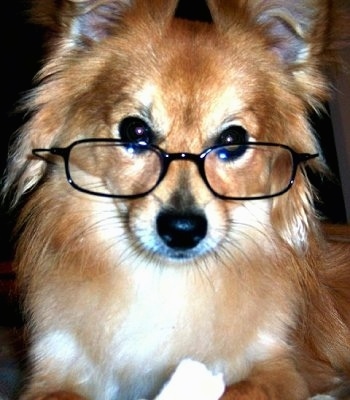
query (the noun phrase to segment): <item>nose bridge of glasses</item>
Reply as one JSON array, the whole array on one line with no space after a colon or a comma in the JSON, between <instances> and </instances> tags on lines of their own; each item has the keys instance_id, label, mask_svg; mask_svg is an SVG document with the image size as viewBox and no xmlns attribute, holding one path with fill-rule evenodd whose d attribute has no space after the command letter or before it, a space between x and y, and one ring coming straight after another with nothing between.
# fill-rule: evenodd
<instances>
[{"instance_id":1,"label":"nose bridge of glasses","mask_svg":"<svg viewBox=\"0 0 350 400\"><path fill-rule=\"evenodd\" d=\"M167 157L169 163L175 160L184 160L191 161L197 164L199 159L200 159L200 155L199 155L192 153L182 152L178 152L176 153L167 153L166 157Z\"/></svg>"},{"instance_id":2,"label":"nose bridge of glasses","mask_svg":"<svg viewBox=\"0 0 350 400\"><path fill-rule=\"evenodd\" d=\"M201 176L203 173L203 157L199 154L184 152L177 152L173 153L165 153L166 164L166 171L172 161L188 161L195 164ZM179 168L181 168L180 165Z\"/></svg>"},{"instance_id":3,"label":"nose bridge of glasses","mask_svg":"<svg viewBox=\"0 0 350 400\"><path fill-rule=\"evenodd\" d=\"M165 161L165 166L164 173L168 175L173 173L177 173L180 171L184 171L188 177L190 173L191 174L189 166L184 168L183 163L175 163L171 170L173 171L169 171L170 164L174 161L184 161L189 162L195 165L195 170L197 174L199 170L199 172L202 177L202 171L203 169L202 164L203 160L200 154L189 153L185 152L177 152L173 153L163 153L163 158Z\"/></svg>"}]
</instances>

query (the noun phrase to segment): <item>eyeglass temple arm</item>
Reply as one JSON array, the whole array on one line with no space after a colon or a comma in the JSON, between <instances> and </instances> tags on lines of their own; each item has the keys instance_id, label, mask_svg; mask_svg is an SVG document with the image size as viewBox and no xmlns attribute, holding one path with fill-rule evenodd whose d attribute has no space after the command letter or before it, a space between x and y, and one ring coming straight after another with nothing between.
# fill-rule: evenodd
<instances>
[{"instance_id":1,"label":"eyeglass temple arm","mask_svg":"<svg viewBox=\"0 0 350 400\"><path fill-rule=\"evenodd\" d=\"M298 164L302 162L305 162L315 158L319 156L319 153L310 154L308 153L294 153L295 159L295 160Z\"/></svg>"},{"instance_id":2,"label":"eyeglass temple arm","mask_svg":"<svg viewBox=\"0 0 350 400\"><path fill-rule=\"evenodd\" d=\"M66 153L64 148L60 148L54 147L52 148L38 148L32 149L32 155L48 163L52 162L52 160L50 161L46 156L45 158L45 153L48 154L60 156L64 158L65 160L65 157Z\"/></svg>"}]
</instances>

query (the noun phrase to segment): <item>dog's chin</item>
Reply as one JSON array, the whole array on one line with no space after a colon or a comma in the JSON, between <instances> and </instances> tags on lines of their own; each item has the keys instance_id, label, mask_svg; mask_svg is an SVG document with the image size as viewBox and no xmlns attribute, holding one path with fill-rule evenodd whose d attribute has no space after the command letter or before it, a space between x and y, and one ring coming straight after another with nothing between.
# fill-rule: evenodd
<instances>
[{"instance_id":1,"label":"dog's chin","mask_svg":"<svg viewBox=\"0 0 350 400\"><path fill-rule=\"evenodd\" d=\"M179 262L184 261L188 261L190 260L195 261L200 259L214 250L209 246L207 246L203 243L202 243L191 249L186 249L186 250L174 247L174 248L169 247L159 241L153 244L147 243L142 243L146 252L153 258L157 258L169 261Z\"/></svg>"}]
</instances>

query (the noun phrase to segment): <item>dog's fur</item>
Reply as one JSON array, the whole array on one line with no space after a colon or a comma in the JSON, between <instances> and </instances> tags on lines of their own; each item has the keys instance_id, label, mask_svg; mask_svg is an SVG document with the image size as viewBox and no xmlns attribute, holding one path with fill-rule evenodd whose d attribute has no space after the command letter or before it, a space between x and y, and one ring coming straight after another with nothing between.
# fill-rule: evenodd
<instances>
[{"instance_id":1,"label":"dog's fur","mask_svg":"<svg viewBox=\"0 0 350 400\"><path fill-rule=\"evenodd\" d=\"M69 186L64 175L62 159L50 164L31 155L31 148L63 147L80 138L118 137L118 123L129 114L146 118L159 137L158 146L170 152L199 153L212 144L226 125L242 125L255 140L286 144L299 152L320 152L308 122L308 111L320 108L329 97L328 68L336 62L343 13L329 0L207 0L214 23L195 22L174 18L176 0L41 0L33 14L51 31L47 59L41 73L39 86L26 99L32 115L13 146L5 190L15 189L14 204L30 191L19 217L19 239L15 264L24 295L31 341L31 368L23 399L77 399L123 400L154 397L182 359L189 357L202 362L214 372L222 372L227 386L224 399L304 400L318 393L330 393L341 398L350 398L350 250L344 245L329 245L322 236L313 203L313 190L301 167L293 187L286 194L269 200L227 201L215 197L205 186L193 162L175 161L159 186L147 196L132 200L111 200L83 194ZM208 224L207 234L197 247L179 254L163 245L156 228L157 215L162 211L204 213ZM326 170L320 158L308 162L313 169Z\"/></svg>"}]
</instances>

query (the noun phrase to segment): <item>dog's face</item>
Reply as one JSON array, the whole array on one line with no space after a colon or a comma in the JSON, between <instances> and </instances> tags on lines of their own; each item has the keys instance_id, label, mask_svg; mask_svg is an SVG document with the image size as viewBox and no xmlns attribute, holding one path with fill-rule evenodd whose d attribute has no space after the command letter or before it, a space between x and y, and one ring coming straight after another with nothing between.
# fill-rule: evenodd
<instances>
[{"instance_id":1,"label":"dog's face","mask_svg":"<svg viewBox=\"0 0 350 400\"><path fill-rule=\"evenodd\" d=\"M317 149L305 119L306 100L316 102L325 94L322 77L315 74L306 57L312 54L311 44L304 43L291 26L286 26L270 10L266 12L237 6L227 10L211 4L215 25L173 19L172 15L175 4L124 5L110 1L70 20L59 46L51 51L52 58L43 71L48 76L36 98L40 111L31 123L31 133L21 148L65 147L77 140L91 138L114 138L126 141L140 139L169 153L201 153L212 146L240 142L268 142L288 145L297 152L315 153ZM61 220L62 230L57 240L67 240L67 231L75 231L80 220L80 231L94 242L99 240L118 257L135 256L162 263L213 255L234 253L236 248L262 245L261 238L270 230L297 248L303 246L308 231L309 191L305 179L299 170L292 189L281 197L261 200L221 200L211 191L193 159L178 159L171 162L163 179L149 194L137 199L106 199L80 193L69 186L64 176L63 161L56 156L53 167L32 158L22 179L30 186L44 174L46 178L45 201L59 202L70 218ZM264 195L260 179L265 173L263 164L252 155L242 172L220 182L220 166L206 172L224 194L235 186L240 195ZM91 168L105 172L99 183L107 194L113 192L113 179L105 178L118 173L119 165L108 156ZM159 173L157 167L150 164L139 171L135 162L135 175L146 181L155 181ZM279 178L277 172L270 176L271 185ZM115 22L103 13L117 14ZM123 185L121 173L117 185ZM309 70L300 68L304 61Z\"/></svg>"},{"instance_id":2,"label":"dog's face","mask_svg":"<svg viewBox=\"0 0 350 400\"><path fill-rule=\"evenodd\" d=\"M301 150L305 142L299 143L295 137L289 138L287 132L304 130L302 119L294 118L289 126L285 123L286 115L300 115L299 104L275 84L277 71L270 72L270 68L274 55L265 54L256 42L260 39L239 31L237 48L244 48L247 54L239 58L233 54L229 40L216 33L212 26L193 25L183 21L174 21L168 28L159 44L157 37L150 47L152 53L145 52L143 47L132 46L133 53L128 55L128 67L123 71L109 73L111 77L125 73L126 99L121 100L113 111L115 123L112 130L114 137L125 139L127 127L122 122L131 116L136 118L141 130L146 131L144 139L171 153L190 153L199 154L209 147L218 144L229 144L230 140L287 143ZM195 258L205 255L222 252L227 246L232 247L232 242L239 246L243 236L252 229L265 230L271 223L271 201L224 201L214 196L203 180L195 163L189 160L180 159L171 163L164 178L153 191L141 199L123 202L118 212L125 213L129 231L137 250L156 259L169 260ZM262 171L259 163L250 162L243 176L237 173L227 185L240 187L243 193L259 193L259 187L255 187ZM286 101L282 115L271 115L271 108L277 109L282 97ZM128 79L139 60L143 60L136 78ZM153 180L156 176L156 169L148 171L151 176L142 179ZM220 170L212 172L218 176L211 178L219 182ZM308 150L312 147L307 143ZM119 64L118 59L113 64Z\"/></svg>"}]
</instances>

